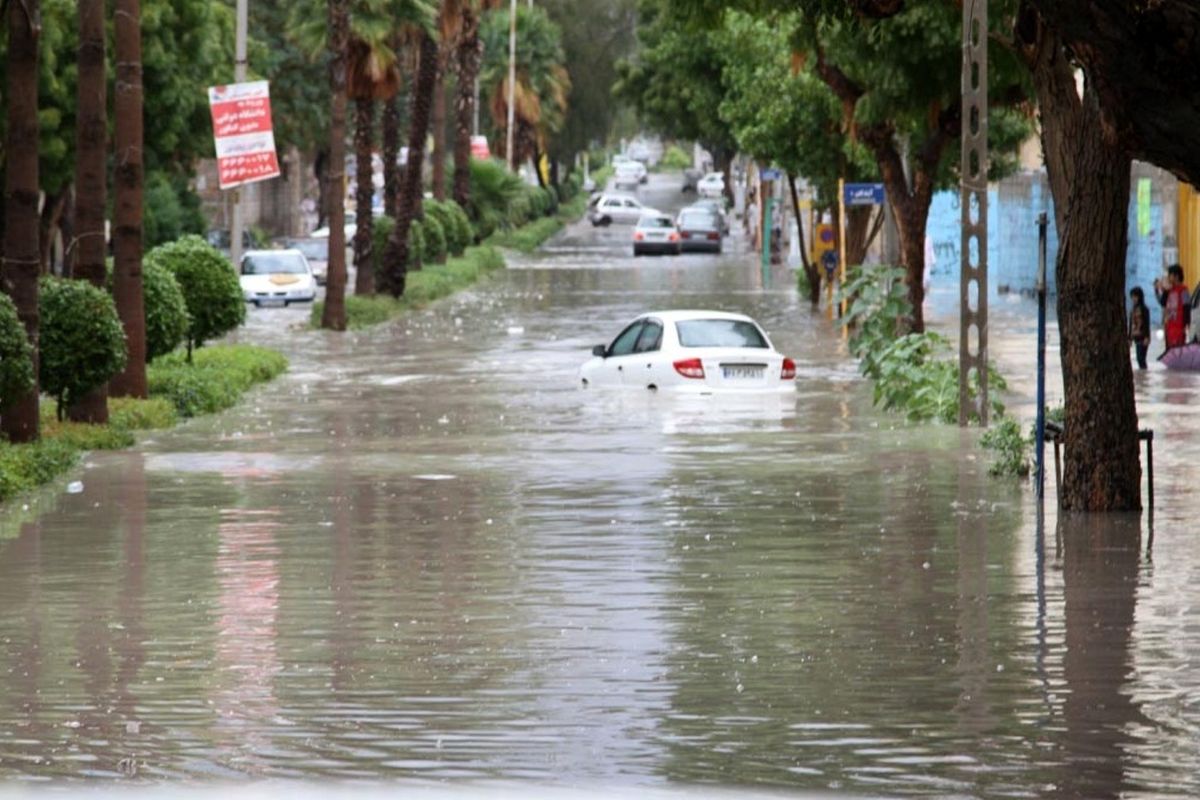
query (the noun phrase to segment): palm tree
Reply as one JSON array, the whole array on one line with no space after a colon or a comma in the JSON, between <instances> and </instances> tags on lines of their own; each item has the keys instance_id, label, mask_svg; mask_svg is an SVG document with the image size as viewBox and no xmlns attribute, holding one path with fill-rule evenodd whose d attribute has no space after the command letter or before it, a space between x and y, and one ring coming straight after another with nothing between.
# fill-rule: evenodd
<instances>
[{"instance_id":1,"label":"palm tree","mask_svg":"<svg viewBox=\"0 0 1200 800\"><path fill-rule=\"evenodd\" d=\"M114 17L116 76L114 140L115 156L114 195L114 259L113 292L115 303L126 334L128 353L127 368L109 381L109 392L115 396L147 397L145 360L145 327L141 270L142 265L143 171L143 102L140 0L116 0Z\"/></svg>"},{"instance_id":2,"label":"palm tree","mask_svg":"<svg viewBox=\"0 0 1200 800\"><path fill-rule=\"evenodd\" d=\"M345 167L345 126L347 99L347 55L349 36L350 0L327 0L328 35L327 40L330 57L330 81L331 97L329 182L335 189L330 199L328 257L326 297L321 324L323 328L341 331L346 329L345 290L346 279L344 194L339 187L343 186Z\"/></svg>"},{"instance_id":3,"label":"palm tree","mask_svg":"<svg viewBox=\"0 0 1200 800\"><path fill-rule=\"evenodd\" d=\"M7 159L4 190L5 220L2 261L0 265L4 291L10 295L33 346L35 384L27 394L0 411L0 429L13 443L37 440L39 433L39 415L37 383L38 287L40 268L38 200L39 194L38 150L38 42L40 29L39 0L8 3L7 106L7 128L4 146Z\"/></svg>"},{"instance_id":4,"label":"palm tree","mask_svg":"<svg viewBox=\"0 0 1200 800\"><path fill-rule=\"evenodd\" d=\"M500 7L501 0L463 0L460 13L461 21L454 54L457 75L456 82L453 197L460 206L467 208L470 202L470 176L471 140L476 105L475 86L479 76L482 57L482 44L479 34L481 15L486 11Z\"/></svg>"},{"instance_id":5,"label":"palm tree","mask_svg":"<svg viewBox=\"0 0 1200 800\"><path fill-rule=\"evenodd\" d=\"M355 101L356 215L356 232L354 238L354 261L356 270L355 295L369 295L375 292L374 270L372 261L374 174L373 164L375 112L376 102L397 95L400 85L400 76L395 54L386 44L390 31L385 29L381 35L365 34L361 26L353 23L354 33L350 40L346 86L348 95Z\"/></svg>"},{"instance_id":6,"label":"palm tree","mask_svg":"<svg viewBox=\"0 0 1200 800\"><path fill-rule=\"evenodd\" d=\"M79 33L77 123L76 128L76 193L74 225L75 244L73 276L101 287L106 285L105 236L107 116L106 111L105 32L104 0L78 0ZM102 385L71 406L68 413L70 420L93 423L107 423L107 385Z\"/></svg>"},{"instance_id":7,"label":"palm tree","mask_svg":"<svg viewBox=\"0 0 1200 800\"><path fill-rule=\"evenodd\" d=\"M565 118L570 81L564 65L565 59L561 44L561 32L542 8L519 8L517 16L516 83L514 93L514 164L529 158L535 160L545 149L547 137L561 128ZM495 127L507 136L508 92L508 14L493 12L485 16L481 31L484 47L484 61L481 72L481 82L489 88L490 109Z\"/></svg>"},{"instance_id":8,"label":"palm tree","mask_svg":"<svg viewBox=\"0 0 1200 800\"><path fill-rule=\"evenodd\" d=\"M439 7L438 20L439 49L438 70L433 95L432 118L433 149L432 156L432 191L434 198L440 201L446 198L445 174L446 158L446 103L445 78L456 52L456 43L461 35L465 11L471 0L442 0Z\"/></svg>"},{"instance_id":9,"label":"palm tree","mask_svg":"<svg viewBox=\"0 0 1200 800\"><path fill-rule=\"evenodd\" d=\"M411 98L411 105L408 159L401 183L396 222L383 255L381 281L383 289L397 298L404 294L409 258L408 235L413 220L421 216L421 182L425 141L429 128L432 94L436 82L438 55L438 45L430 31L424 30L421 35L417 75ZM419 263L413 266L419 269Z\"/></svg>"}]
</instances>

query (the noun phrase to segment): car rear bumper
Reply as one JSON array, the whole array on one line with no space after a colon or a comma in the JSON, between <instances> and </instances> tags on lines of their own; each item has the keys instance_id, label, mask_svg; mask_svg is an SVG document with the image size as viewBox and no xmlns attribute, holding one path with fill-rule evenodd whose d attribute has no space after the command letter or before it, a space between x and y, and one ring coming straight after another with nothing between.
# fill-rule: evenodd
<instances>
[{"instance_id":1,"label":"car rear bumper","mask_svg":"<svg viewBox=\"0 0 1200 800\"><path fill-rule=\"evenodd\" d=\"M633 245L633 251L635 255L649 254L668 255L676 255L680 253L681 249L679 243L656 243L638 242Z\"/></svg>"},{"instance_id":2,"label":"car rear bumper","mask_svg":"<svg viewBox=\"0 0 1200 800\"><path fill-rule=\"evenodd\" d=\"M702 252L719 253L722 249L722 240L694 239L684 239L681 243L681 248L682 252Z\"/></svg>"}]
</instances>

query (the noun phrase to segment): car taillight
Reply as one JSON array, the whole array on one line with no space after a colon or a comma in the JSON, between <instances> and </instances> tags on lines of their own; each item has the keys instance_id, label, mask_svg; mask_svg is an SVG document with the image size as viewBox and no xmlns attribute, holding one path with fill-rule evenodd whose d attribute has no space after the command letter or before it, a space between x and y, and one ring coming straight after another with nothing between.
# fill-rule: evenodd
<instances>
[{"instance_id":1,"label":"car taillight","mask_svg":"<svg viewBox=\"0 0 1200 800\"><path fill-rule=\"evenodd\" d=\"M640 231L634 232L634 241L644 241L644 234Z\"/></svg>"},{"instance_id":2,"label":"car taillight","mask_svg":"<svg viewBox=\"0 0 1200 800\"><path fill-rule=\"evenodd\" d=\"M705 375L704 369L701 360L697 358L675 361L673 366L678 373L685 378L698 379L703 379Z\"/></svg>"},{"instance_id":3,"label":"car taillight","mask_svg":"<svg viewBox=\"0 0 1200 800\"><path fill-rule=\"evenodd\" d=\"M671 232L668 237L668 241L673 242L679 241L679 234L675 232Z\"/></svg>"},{"instance_id":4,"label":"car taillight","mask_svg":"<svg viewBox=\"0 0 1200 800\"><path fill-rule=\"evenodd\" d=\"M782 362L781 375L781 380L794 380L796 375L796 366L793 360L785 357Z\"/></svg>"},{"instance_id":5,"label":"car taillight","mask_svg":"<svg viewBox=\"0 0 1200 800\"><path fill-rule=\"evenodd\" d=\"M686 232L682 232L682 238L686 239L690 239L691 238L691 234L692 233L684 231Z\"/></svg>"},{"instance_id":6,"label":"car taillight","mask_svg":"<svg viewBox=\"0 0 1200 800\"><path fill-rule=\"evenodd\" d=\"M707 236L707 240L719 240L719 233L715 232L710 232Z\"/></svg>"}]
</instances>

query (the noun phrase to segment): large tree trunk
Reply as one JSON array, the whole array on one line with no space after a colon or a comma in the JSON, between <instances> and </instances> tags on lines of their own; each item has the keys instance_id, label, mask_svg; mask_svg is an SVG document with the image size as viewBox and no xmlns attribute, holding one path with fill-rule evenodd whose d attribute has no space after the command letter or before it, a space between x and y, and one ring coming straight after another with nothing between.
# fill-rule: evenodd
<instances>
[{"instance_id":1,"label":"large tree trunk","mask_svg":"<svg viewBox=\"0 0 1200 800\"><path fill-rule=\"evenodd\" d=\"M355 138L354 142L356 155L356 232L354 238L354 262L356 270L355 295L372 295L375 290L374 270L372 260L373 229L372 208L374 188L372 158L373 154L374 100L366 97L355 100Z\"/></svg>"},{"instance_id":2,"label":"large tree trunk","mask_svg":"<svg viewBox=\"0 0 1200 800\"><path fill-rule=\"evenodd\" d=\"M440 62L433 92L433 102L431 112L431 120L433 144L432 151L432 165L431 188L434 198L439 201L446 200L446 178L445 174L446 160L446 96L444 79L445 71L444 67Z\"/></svg>"},{"instance_id":3,"label":"large tree trunk","mask_svg":"<svg viewBox=\"0 0 1200 800\"><path fill-rule=\"evenodd\" d=\"M454 157L453 197L465 210L470 200L470 179L471 139L475 109L475 86L479 73L482 51L479 35L479 16L470 2L463 5L460 40L456 51L457 63Z\"/></svg>"},{"instance_id":4,"label":"large tree trunk","mask_svg":"<svg viewBox=\"0 0 1200 800\"><path fill-rule=\"evenodd\" d=\"M1060 501L1064 509L1082 511L1124 511L1141 509L1138 428L1131 367L1125 333L1125 276L1131 160L1127 146L1104 120L1098 95L1089 84L1081 101L1075 87L1074 73L1056 34L1045 27L1027 4L1018 17L1017 38L1034 75L1042 119L1047 169L1055 203L1060 245L1056 267L1058 315L1066 413L1065 440L1066 459Z\"/></svg>"},{"instance_id":5,"label":"large tree trunk","mask_svg":"<svg viewBox=\"0 0 1200 800\"><path fill-rule=\"evenodd\" d=\"M432 97L437 71L438 46L429 33L424 33L421 40L418 73L412 92L408 160L402 177L396 222L383 255L380 279L381 289L398 298L404 293L409 262L408 234L413 220L421 215L421 180L425 140L427 136L431 113ZM419 269L421 264L413 263L413 269Z\"/></svg>"},{"instance_id":6,"label":"large tree trunk","mask_svg":"<svg viewBox=\"0 0 1200 800\"><path fill-rule=\"evenodd\" d=\"M105 220L107 185L106 171L107 141L107 92L105 48L105 0L79 0L79 21L78 93L75 178L76 192L74 229L77 237L74 248L67 258L74 257L72 276L104 289L107 281L106 264ZM74 421L100 424L108 421L106 383L81 398L68 408L68 418Z\"/></svg>"},{"instance_id":7,"label":"large tree trunk","mask_svg":"<svg viewBox=\"0 0 1200 800\"><path fill-rule=\"evenodd\" d=\"M398 162L400 150L400 95L398 93L384 101L382 117L382 157L384 164L384 204L385 214L394 220L396 216L401 172Z\"/></svg>"},{"instance_id":8,"label":"large tree trunk","mask_svg":"<svg viewBox=\"0 0 1200 800\"><path fill-rule=\"evenodd\" d=\"M147 396L145 327L142 276L143 218L143 99L140 12L140 0L115 0L115 32L116 88L114 106L115 121L114 136L115 153L114 206L114 262L113 295L126 335L128 356L126 369L112 378L109 384L110 395L143 398Z\"/></svg>"},{"instance_id":9,"label":"large tree trunk","mask_svg":"<svg viewBox=\"0 0 1200 800\"><path fill-rule=\"evenodd\" d=\"M35 441L39 434L39 413L37 384L39 315L38 310L39 253L38 226L39 176L38 167L38 42L41 21L39 0L14 1L8 3L7 104L7 129L4 149L7 157L4 192L5 226L0 274L5 292L10 295L33 347L35 384L31 391L0 411L0 430L14 443Z\"/></svg>"},{"instance_id":10,"label":"large tree trunk","mask_svg":"<svg viewBox=\"0 0 1200 800\"><path fill-rule=\"evenodd\" d=\"M328 0L328 43L330 54L330 79L331 101L329 164L327 174L329 185L329 244L326 295L321 324L323 328L341 331L346 329L345 291L347 279L345 256L345 217L344 213L345 133L347 98L346 87L349 26L349 0Z\"/></svg>"},{"instance_id":11,"label":"large tree trunk","mask_svg":"<svg viewBox=\"0 0 1200 800\"><path fill-rule=\"evenodd\" d=\"M809 289L809 300L814 308L818 306L820 301L821 281L821 272L819 266L813 263L809 257L805 241L803 219L794 174L788 173L787 178L799 240L799 246L803 270L806 277Z\"/></svg>"},{"instance_id":12,"label":"large tree trunk","mask_svg":"<svg viewBox=\"0 0 1200 800\"><path fill-rule=\"evenodd\" d=\"M874 238L872 234L872 218L874 210L874 206L852 206L847 209L846 236L847 262L848 266L857 266L864 263L870 246Z\"/></svg>"}]
</instances>

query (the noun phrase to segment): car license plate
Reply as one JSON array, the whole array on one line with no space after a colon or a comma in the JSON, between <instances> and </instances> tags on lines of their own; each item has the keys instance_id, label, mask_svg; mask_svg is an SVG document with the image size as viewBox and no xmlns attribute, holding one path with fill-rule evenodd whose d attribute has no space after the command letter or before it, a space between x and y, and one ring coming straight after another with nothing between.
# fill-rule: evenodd
<instances>
[{"instance_id":1,"label":"car license plate","mask_svg":"<svg viewBox=\"0 0 1200 800\"><path fill-rule=\"evenodd\" d=\"M262 306L277 306L281 307L285 305L285 298L279 297L266 297L258 299L258 303Z\"/></svg>"},{"instance_id":2,"label":"car license plate","mask_svg":"<svg viewBox=\"0 0 1200 800\"><path fill-rule=\"evenodd\" d=\"M758 365L722 365L722 373L724 378L728 380L751 380L762 379L765 373L765 367Z\"/></svg>"}]
</instances>

